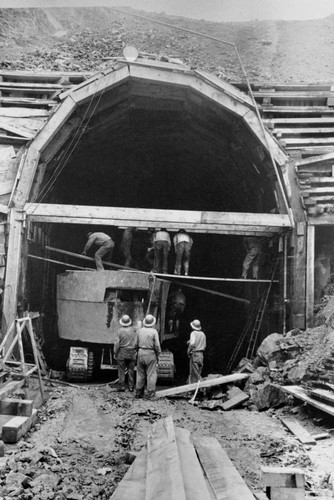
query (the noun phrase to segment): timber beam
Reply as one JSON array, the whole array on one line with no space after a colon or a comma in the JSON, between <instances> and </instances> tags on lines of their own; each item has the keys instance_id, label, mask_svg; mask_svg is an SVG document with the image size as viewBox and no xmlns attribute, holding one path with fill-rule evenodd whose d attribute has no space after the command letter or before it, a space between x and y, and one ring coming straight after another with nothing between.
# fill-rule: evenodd
<instances>
[{"instance_id":1,"label":"timber beam","mask_svg":"<svg viewBox=\"0 0 334 500\"><path fill-rule=\"evenodd\" d=\"M136 227L142 229L164 227L170 230L184 229L193 232L220 234L262 234L269 235L290 229L291 225L288 214L245 213L169 210L132 208L108 207L50 204L26 203L25 212L31 221L51 223L63 223L128 227Z\"/></svg>"}]
</instances>

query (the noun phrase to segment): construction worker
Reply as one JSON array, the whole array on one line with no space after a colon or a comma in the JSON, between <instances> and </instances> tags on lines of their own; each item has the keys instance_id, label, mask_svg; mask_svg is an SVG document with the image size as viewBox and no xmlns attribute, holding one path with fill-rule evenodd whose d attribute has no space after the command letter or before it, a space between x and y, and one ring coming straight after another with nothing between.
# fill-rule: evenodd
<instances>
[{"instance_id":1,"label":"construction worker","mask_svg":"<svg viewBox=\"0 0 334 500\"><path fill-rule=\"evenodd\" d=\"M174 273L180 275L181 271L182 263L184 268L184 275L188 276L189 269L189 265L191 250L193 243L193 239L184 229L180 229L173 239L176 257Z\"/></svg>"},{"instance_id":2,"label":"construction worker","mask_svg":"<svg viewBox=\"0 0 334 500\"><path fill-rule=\"evenodd\" d=\"M105 260L111 261L113 251L114 247L114 243L110 236L102 232L89 232L87 234L88 240L82 253L82 255L87 255L88 250L94 245L98 248L94 256L97 270L105 270L102 263L102 259L105 255L109 257Z\"/></svg>"},{"instance_id":3,"label":"construction worker","mask_svg":"<svg viewBox=\"0 0 334 500\"><path fill-rule=\"evenodd\" d=\"M153 268L153 272L167 274L168 270L168 256L171 246L171 241L170 236L168 232L165 228L161 228L156 230L153 236L154 260Z\"/></svg>"},{"instance_id":4,"label":"construction worker","mask_svg":"<svg viewBox=\"0 0 334 500\"><path fill-rule=\"evenodd\" d=\"M201 375L203 367L204 356L204 352L206 348L206 335L202 330L200 321L196 319L189 323L193 330L190 335L190 339L187 343L188 345L187 354L190 359L189 374L188 383L195 383L201 379Z\"/></svg>"},{"instance_id":5,"label":"construction worker","mask_svg":"<svg viewBox=\"0 0 334 500\"><path fill-rule=\"evenodd\" d=\"M143 319L143 326L137 331L137 350L138 348L137 364L136 397L139 398L144 397L145 381L147 386L147 393L146 397L149 399L155 396L157 376L157 364L158 358L161 353L161 349L157 330L154 327L156 323L155 317L149 314Z\"/></svg>"},{"instance_id":6,"label":"construction worker","mask_svg":"<svg viewBox=\"0 0 334 500\"><path fill-rule=\"evenodd\" d=\"M252 268L252 277L255 279L259 279L259 269L263 259L263 253L264 241L262 238L252 237L245 237L243 240L243 245L247 253L243 263L242 278L246 279L249 271L250 267Z\"/></svg>"},{"instance_id":7,"label":"construction worker","mask_svg":"<svg viewBox=\"0 0 334 500\"><path fill-rule=\"evenodd\" d=\"M134 374L137 352L136 346L137 338L137 333L132 324L131 318L127 315L123 315L120 319L119 322L121 326L118 330L116 339L114 345L114 355L118 363L118 379L119 391L125 391L125 373L127 368L128 376L128 381L129 391L133 393L134 387Z\"/></svg>"},{"instance_id":8,"label":"construction worker","mask_svg":"<svg viewBox=\"0 0 334 500\"><path fill-rule=\"evenodd\" d=\"M124 230L121 243L121 250L125 259L125 264L124 262L125 267L130 267L132 260L132 254L131 252L134 233L137 229L133 227L129 227Z\"/></svg>"}]
</instances>

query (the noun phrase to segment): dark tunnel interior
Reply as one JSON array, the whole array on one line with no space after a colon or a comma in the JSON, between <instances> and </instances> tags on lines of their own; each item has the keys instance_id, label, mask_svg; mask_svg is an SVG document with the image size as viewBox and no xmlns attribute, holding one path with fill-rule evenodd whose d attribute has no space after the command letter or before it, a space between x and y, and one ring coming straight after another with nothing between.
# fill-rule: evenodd
<instances>
[{"instance_id":1,"label":"dark tunnel interior","mask_svg":"<svg viewBox=\"0 0 334 500\"><path fill-rule=\"evenodd\" d=\"M268 167L268 161L255 136L233 115L197 96L174 93L174 100L169 95L170 89L165 89L164 99L144 96L135 87L128 84L114 91L112 105L101 104L102 110L91 116L85 125L86 132L73 148L67 144L49 164L40 191L44 195L36 198L44 203L72 204L98 206L180 210L268 213L277 209L273 175ZM196 318L201 320L208 342L204 373L223 373L247 318L248 306L244 303L189 288L184 288L187 304L181 323L179 338L165 344L174 352L177 374L183 377L187 371L186 341L190 334L190 321ZM194 244L190 264L190 274L194 276L240 278L245 255L241 234L207 234L193 233ZM46 264L30 259L28 263L28 295L31 309L43 310L48 331L54 337L56 331L55 276L64 270L64 265ZM124 264L120 248L123 228L72 224L40 224L51 246L77 253L82 253L88 231L98 230L108 233L115 241L114 262ZM190 284L243 298L256 297L261 293L260 285L193 280ZM135 251L140 256L147 247L147 231L137 231ZM31 238L29 252L45 256L45 252L36 240ZM169 273L175 268L173 247L169 256ZM77 265L83 265L81 260L72 258L67 261ZM137 266L150 272L146 262L142 261ZM54 340L48 338L50 352L55 348ZM266 327L270 329L276 320L273 316ZM67 259L48 254L52 258ZM264 265L263 278L267 277ZM115 99L117 91L121 97ZM171 229L171 237L176 233Z\"/></svg>"}]
</instances>

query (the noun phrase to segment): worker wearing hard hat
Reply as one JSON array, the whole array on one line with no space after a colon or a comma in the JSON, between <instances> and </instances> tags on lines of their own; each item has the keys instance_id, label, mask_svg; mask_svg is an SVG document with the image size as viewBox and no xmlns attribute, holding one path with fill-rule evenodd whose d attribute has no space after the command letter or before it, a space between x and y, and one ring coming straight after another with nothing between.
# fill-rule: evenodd
<instances>
[{"instance_id":1,"label":"worker wearing hard hat","mask_svg":"<svg viewBox=\"0 0 334 500\"><path fill-rule=\"evenodd\" d=\"M170 236L168 232L165 228L161 228L156 230L153 236L154 259L153 272L167 274L168 270L168 257L171 246L171 241Z\"/></svg>"},{"instance_id":2,"label":"worker wearing hard hat","mask_svg":"<svg viewBox=\"0 0 334 500\"><path fill-rule=\"evenodd\" d=\"M105 270L102 262L102 258L106 255L106 260L111 261L112 256L114 247L114 242L109 235L102 232L89 232L87 234L88 240L81 255L87 255L88 251L93 245L98 248L94 256L97 270Z\"/></svg>"},{"instance_id":3,"label":"worker wearing hard hat","mask_svg":"<svg viewBox=\"0 0 334 500\"><path fill-rule=\"evenodd\" d=\"M184 269L184 275L187 276L189 272L189 266L192 244L193 246L193 239L184 229L180 229L173 239L176 257L174 273L180 275L181 271L182 264Z\"/></svg>"},{"instance_id":4,"label":"worker wearing hard hat","mask_svg":"<svg viewBox=\"0 0 334 500\"><path fill-rule=\"evenodd\" d=\"M114 345L114 355L118 363L118 380L119 391L125 391L125 374L127 369L128 377L128 386L131 393L134 389L134 370L136 361L137 351L136 349L137 333L132 324L131 318L127 315L123 315L119 321L120 325Z\"/></svg>"},{"instance_id":5,"label":"worker wearing hard hat","mask_svg":"<svg viewBox=\"0 0 334 500\"><path fill-rule=\"evenodd\" d=\"M149 314L143 319L143 326L137 331L137 350L138 348L137 364L136 397L139 398L144 397L145 381L147 381L147 392L146 397L149 399L155 396L157 377L157 363L161 350L158 333L154 327L156 323L155 317Z\"/></svg>"},{"instance_id":6,"label":"worker wearing hard hat","mask_svg":"<svg viewBox=\"0 0 334 500\"><path fill-rule=\"evenodd\" d=\"M204 352L206 348L206 335L202 330L200 321L196 319L189 323L193 330L192 330L188 344L187 354L190 359L189 374L188 383L195 383L200 380L204 362Z\"/></svg>"}]
</instances>

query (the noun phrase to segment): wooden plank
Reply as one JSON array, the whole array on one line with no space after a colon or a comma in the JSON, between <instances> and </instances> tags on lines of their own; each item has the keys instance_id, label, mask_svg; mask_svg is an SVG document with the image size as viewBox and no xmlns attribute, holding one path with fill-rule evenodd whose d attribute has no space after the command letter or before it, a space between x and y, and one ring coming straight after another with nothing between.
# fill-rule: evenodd
<instances>
[{"instance_id":1,"label":"wooden plank","mask_svg":"<svg viewBox=\"0 0 334 500\"><path fill-rule=\"evenodd\" d=\"M334 124L334 117L329 117L331 116L325 117L319 116L320 117L315 117L293 118L277 118L265 119L263 120L266 125L296 125L303 124L301 125L312 124ZM290 129L293 130L299 130L297 129Z\"/></svg>"},{"instance_id":2,"label":"wooden plank","mask_svg":"<svg viewBox=\"0 0 334 500\"><path fill-rule=\"evenodd\" d=\"M334 110L326 106L290 106L286 105L282 106L269 105L263 105L262 103L261 108L262 113L267 113L274 114L272 113L284 114L288 113L289 114L301 114L299 115L308 114L319 114L334 115Z\"/></svg>"},{"instance_id":3,"label":"wooden plank","mask_svg":"<svg viewBox=\"0 0 334 500\"><path fill-rule=\"evenodd\" d=\"M7 398L0 400L0 414L2 414L28 417L32 415L33 407L33 400L24 400L16 398Z\"/></svg>"},{"instance_id":4,"label":"wooden plank","mask_svg":"<svg viewBox=\"0 0 334 500\"><path fill-rule=\"evenodd\" d=\"M305 484L305 474L301 469L289 467L271 467L273 466L265 467L265 466L261 468L262 483L266 487L296 488L304 488Z\"/></svg>"},{"instance_id":5,"label":"wooden plank","mask_svg":"<svg viewBox=\"0 0 334 500\"><path fill-rule=\"evenodd\" d=\"M90 74L89 72L75 72L53 71L25 71L17 70L13 71L7 70L1 70L0 75L4 81L10 80L11 81L28 81L37 82L41 81L46 82L56 82L63 77L73 82L78 83L86 79Z\"/></svg>"},{"instance_id":6,"label":"wooden plank","mask_svg":"<svg viewBox=\"0 0 334 500\"><path fill-rule=\"evenodd\" d=\"M277 91L273 92L267 91L254 91L253 93L255 98L262 98L269 97L273 99L288 100L307 100L326 99L333 96L333 92L329 91L309 90L311 91Z\"/></svg>"},{"instance_id":7,"label":"wooden plank","mask_svg":"<svg viewBox=\"0 0 334 500\"><path fill-rule=\"evenodd\" d=\"M185 488L181 470L181 466L177 448L172 416L169 416L153 424L148 436L147 445L148 452L147 459L146 490L145 500L186 500Z\"/></svg>"},{"instance_id":8,"label":"wooden plank","mask_svg":"<svg viewBox=\"0 0 334 500\"><path fill-rule=\"evenodd\" d=\"M200 383L199 388L203 388L212 387L238 381L244 380L248 378L250 374L242 373L236 373L206 380L202 380ZM197 389L197 383L188 384L155 392L157 397L164 397L171 396L193 391Z\"/></svg>"},{"instance_id":9,"label":"wooden plank","mask_svg":"<svg viewBox=\"0 0 334 500\"><path fill-rule=\"evenodd\" d=\"M197 457L195 449L193 445L190 441L190 433L187 429L175 428L175 433L178 451L181 464L181 468L187 500L211 500L214 498L212 493L208 488L207 484L203 475L203 471Z\"/></svg>"},{"instance_id":10,"label":"wooden plank","mask_svg":"<svg viewBox=\"0 0 334 500\"><path fill-rule=\"evenodd\" d=\"M253 495L226 453L222 448L217 439L212 437L194 438L194 443L197 454L217 500L255 500Z\"/></svg>"},{"instance_id":11,"label":"wooden plank","mask_svg":"<svg viewBox=\"0 0 334 500\"><path fill-rule=\"evenodd\" d=\"M0 104L20 106L28 105L38 107L46 106L47 107L52 107L56 105L58 101L51 99L40 99L36 98L18 97L0 97Z\"/></svg>"},{"instance_id":12,"label":"wooden plank","mask_svg":"<svg viewBox=\"0 0 334 500\"><path fill-rule=\"evenodd\" d=\"M289 135L313 134L333 134L334 132L334 128L324 127L312 127L306 128L308 127L294 128L287 128L275 127L273 131L274 134Z\"/></svg>"},{"instance_id":13,"label":"wooden plank","mask_svg":"<svg viewBox=\"0 0 334 500\"><path fill-rule=\"evenodd\" d=\"M9 215L9 233L7 254L11 257L7 261L4 293L3 306L3 316L2 327L3 331L7 331L7 329L12 323L16 317L17 307L17 294L21 264L21 248L23 225L22 213L16 209L12 208Z\"/></svg>"},{"instance_id":14,"label":"wooden plank","mask_svg":"<svg viewBox=\"0 0 334 500\"><path fill-rule=\"evenodd\" d=\"M249 395L245 393L242 393L235 396L229 400L223 403L221 406L223 410L227 411L234 408L239 406L243 403L247 401L249 399Z\"/></svg>"},{"instance_id":15,"label":"wooden plank","mask_svg":"<svg viewBox=\"0 0 334 500\"><path fill-rule=\"evenodd\" d=\"M37 409L33 409L32 415L29 417L22 417L18 416L14 417L7 422L2 428L2 440L6 443L14 443L18 441L30 428L32 426L37 423L38 417Z\"/></svg>"},{"instance_id":16,"label":"wooden plank","mask_svg":"<svg viewBox=\"0 0 334 500\"><path fill-rule=\"evenodd\" d=\"M320 389L315 389L309 392L310 397L313 397L319 399L322 401L331 405L334 406L334 393L328 390Z\"/></svg>"},{"instance_id":17,"label":"wooden plank","mask_svg":"<svg viewBox=\"0 0 334 500\"><path fill-rule=\"evenodd\" d=\"M7 108L3 107L0 107L0 117L24 118L46 117L50 115L50 111L49 110L41 109L30 108L18 107L20 108L15 107L11 107Z\"/></svg>"},{"instance_id":18,"label":"wooden plank","mask_svg":"<svg viewBox=\"0 0 334 500\"><path fill-rule=\"evenodd\" d=\"M309 432L300 425L296 420L287 418L280 418L281 422L288 428L290 432L294 434L297 439L303 444L316 444L316 442Z\"/></svg>"},{"instance_id":19,"label":"wooden plank","mask_svg":"<svg viewBox=\"0 0 334 500\"><path fill-rule=\"evenodd\" d=\"M141 500L145 500L146 486L147 453L146 446L140 452L130 467L112 495L110 500L127 500L132 499Z\"/></svg>"},{"instance_id":20,"label":"wooden plank","mask_svg":"<svg viewBox=\"0 0 334 500\"><path fill-rule=\"evenodd\" d=\"M71 85L64 85L53 83L47 83L41 82L37 83L17 81L16 82L10 81L12 82L6 81L0 81L0 90L19 90L28 92L31 90L36 90L42 93L43 92L47 93L56 91L66 89L71 87Z\"/></svg>"},{"instance_id":21,"label":"wooden plank","mask_svg":"<svg viewBox=\"0 0 334 500\"><path fill-rule=\"evenodd\" d=\"M76 205L42 204L26 203L25 208L27 214L32 220L36 220L36 217L44 217L46 221L51 222L53 218L62 219L65 223L67 218L72 220L83 218L88 218L99 219L105 223L108 219L117 223L123 221L124 225L135 225L137 228L137 223L145 221L146 227L154 227L159 223L175 225L180 224L184 226L195 224L199 227L204 227L207 225L217 226L221 225L234 227L239 225L243 227L251 226L256 227L291 227L288 215L284 214L273 214L253 213L194 211L149 209L135 208L105 207Z\"/></svg>"},{"instance_id":22,"label":"wooden plank","mask_svg":"<svg viewBox=\"0 0 334 500\"><path fill-rule=\"evenodd\" d=\"M308 145L318 145L323 144L330 145L334 144L334 137L330 137L308 138L301 138L298 137L294 138L285 138L283 139L287 146L292 145L292 144L301 146Z\"/></svg>"},{"instance_id":23,"label":"wooden plank","mask_svg":"<svg viewBox=\"0 0 334 500\"><path fill-rule=\"evenodd\" d=\"M314 226L308 225L307 230L306 263L306 321L307 325L312 324L314 311L314 271L315 249L315 231Z\"/></svg>"},{"instance_id":24,"label":"wooden plank","mask_svg":"<svg viewBox=\"0 0 334 500\"><path fill-rule=\"evenodd\" d=\"M333 184L334 186L334 177L324 176L321 177L312 175L308 178L308 182L312 184Z\"/></svg>"}]
</instances>

